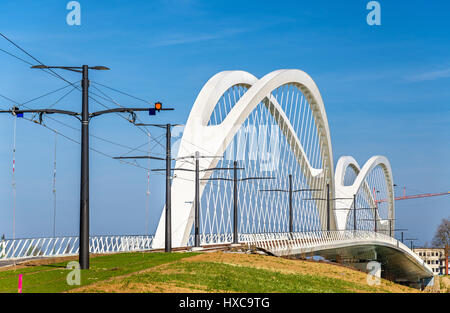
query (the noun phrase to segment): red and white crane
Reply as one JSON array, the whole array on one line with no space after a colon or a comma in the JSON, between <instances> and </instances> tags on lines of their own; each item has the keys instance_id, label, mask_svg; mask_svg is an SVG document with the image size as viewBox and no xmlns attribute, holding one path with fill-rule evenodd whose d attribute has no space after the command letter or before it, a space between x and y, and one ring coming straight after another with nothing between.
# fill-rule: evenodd
<instances>
[{"instance_id":1,"label":"red and white crane","mask_svg":"<svg viewBox=\"0 0 450 313\"><path fill-rule=\"evenodd\" d=\"M411 195L406 196L406 188L404 188L404 191L403 196L397 197L395 197L395 200L404 200L421 198L432 197L437 196L450 195L450 191L446 192L438 193L425 193L421 194ZM375 200L376 203L379 203L388 201L388 199L382 199L378 200Z\"/></svg>"},{"instance_id":2,"label":"red and white crane","mask_svg":"<svg viewBox=\"0 0 450 313\"><path fill-rule=\"evenodd\" d=\"M421 198L432 197L437 196L450 195L450 191L446 192L436 193L427 193L412 195L406 196L406 187L404 187L403 194L403 196L397 197L395 197L395 200L404 200ZM448 254L449 248L447 245L445 248L445 272L447 276L449 272L449 267ZM388 199L383 199L377 200L375 199L376 206L379 203L388 201ZM374 197L375 195L375 190L374 192Z\"/></svg>"}]
</instances>

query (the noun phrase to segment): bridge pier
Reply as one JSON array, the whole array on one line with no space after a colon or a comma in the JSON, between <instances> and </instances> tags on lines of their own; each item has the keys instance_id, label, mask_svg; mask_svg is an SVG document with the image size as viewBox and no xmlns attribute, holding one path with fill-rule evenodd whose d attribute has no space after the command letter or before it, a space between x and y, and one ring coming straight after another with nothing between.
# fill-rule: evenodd
<instances>
[{"instance_id":1,"label":"bridge pier","mask_svg":"<svg viewBox=\"0 0 450 313\"><path fill-rule=\"evenodd\" d=\"M417 279L407 278L395 270L390 267L387 260L383 259L379 259L375 258L362 260L363 259L347 259L340 263L364 272L372 274L373 276L381 278L416 289L423 290L428 287L433 287L435 283L435 277L429 277L425 278L417 277ZM379 270L375 270L368 264L373 261L378 262L380 266Z\"/></svg>"},{"instance_id":2,"label":"bridge pier","mask_svg":"<svg viewBox=\"0 0 450 313\"><path fill-rule=\"evenodd\" d=\"M348 256L336 255L332 258L328 258L329 261L344 265L366 273L374 276L380 278L385 279L390 281L417 289L422 290L428 287L434 287L434 277L424 278L417 277L417 279L405 278L396 271L389 267L388 262L385 260L378 258L376 251L373 251L373 257L367 258L353 258ZM368 264L373 261L377 262L381 265L378 270Z\"/></svg>"},{"instance_id":3,"label":"bridge pier","mask_svg":"<svg viewBox=\"0 0 450 313\"><path fill-rule=\"evenodd\" d=\"M421 281L422 287L421 285L422 289L423 289L427 287L433 287L435 285L436 281L435 276L432 276L434 277L426 278L422 279Z\"/></svg>"}]
</instances>

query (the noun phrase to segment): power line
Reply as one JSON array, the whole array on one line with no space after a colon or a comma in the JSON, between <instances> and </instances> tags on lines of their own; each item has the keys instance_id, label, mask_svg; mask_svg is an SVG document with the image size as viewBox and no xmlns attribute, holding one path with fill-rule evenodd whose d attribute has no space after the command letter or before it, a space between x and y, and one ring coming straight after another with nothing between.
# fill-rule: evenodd
<instances>
[{"instance_id":1,"label":"power line","mask_svg":"<svg viewBox=\"0 0 450 313\"><path fill-rule=\"evenodd\" d=\"M38 123L37 121L26 118L23 118L29 121L40 125L54 132L58 132L58 134L71 141L77 144L81 144L82 143L77 140L72 138L44 124ZM90 151L91 150L99 154L109 158L114 159L114 157L113 156L94 148L90 147ZM148 169L144 167L134 163L128 162L122 162L125 163L138 167L143 169L148 170Z\"/></svg>"},{"instance_id":2,"label":"power line","mask_svg":"<svg viewBox=\"0 0 450 313\"><path fill-rule=\"evenodd\" d=\"M47 107L47 109L51 108L53 107L61 101L71 93L72 93L73 90L75 90L75 88L73 88L67 92L55 101L54 103ZM36 114L32 117L34 118L36 115Z\"/></svg>"},{"instance_id":3,"label":"power line","mask_svg":"<svg viewBox=\"0 0 450 313\"><path fill-rule=\"evenodd\" d=\"M30 57L41 65L45 65L43 63L28 52L6 36L2 33L0 31L0 35L17 48ZM75 85L63 77L51 69L49 69L47 70L54 74L53 75L64 81L73 86ZM49 73L43 69L40 69L45 71L43 72Z\"/></svg>"},{"instance_id":4,"label":"power line","mask_svg":"<svg viewBox=\"0 0 450 313\"><path fill-rule=\"evenodd\" d=\"M0 33L0 35L17 48L24 53L30 57L41 65L45 65L30 53L23 48L21 47L12 40L2 33ZM69 81L60 75L58 74L50 68L45 69L43 68L39 68L43 71L64 81L75 88L79 91L81 92L80 87ZM33 64L23 59L3 50L2 51L22 61L27 64L31 65ZM90 96L89 97L89 98L100 104L106 108L109 109L111 108L96 99ZM132 122L126 118L119 113L115 113L118 115L130 122ZM150 132L149 131L145 132L145 131L138 127L138 128L146 134ZM101 96L97 95L95 95L101 98L103 98ZM49 71L51 72L47 72L47 70ZM95 93L90 92L93 94ZM103 99L106 100L108 99Z\"/></svg>"},{"instance_id":5,"label":"power line","mask_svg":"<svg viewBox=\"0 0 450 313\"><path fill-rule=\"evenodd\" d=\"M38 121L24 117L20 117L23 119L28 121L39 125L53 132L57 133L61 136L70 141L77 144L81 144L79 141L67 135L66 135L62 132L43 123L39 123ZM114 157L113 156L94 148L90 147L90 151L91 150L99 154L109 158L114 159ZM135 163L124 161L120 162L124 163L140 168L147 170L149 169L147 168ZM50 117L47 117L53 120L63 124L68 127L72 128L76 129L75 128ZM107 140L99 137L97 137L98 139L105 140ZM110 142L116 145L120 145L116 143ZM132 149L130 147L124 146L122 145L124 147ZM0 96L4 97L4 96L0 94ZM12 100L10 100L14 102L16 101ZM96 136L91 135L91 136L96 137Z\"/></svg>"},{"instance_id":6,"label":"power line","mask_svg":"<svg viewBox=\"0 0 450 313\"><path fill-rule=\"evenodd\" d=\"M109 99L104 99L111 102L120 107L124 107L121 104L116 101L111 97L105 93L100 90L100 89L95 86L92 86L93 88L97 90L103 95ZM146 126L144 126L144 128L147 134L150 133L150 132ZM137 120L141 123L143 122L137 116ZM96 95L95 93L92 94ZM141 129L140 127L137 128ZM147 104L149 103L147 102L146 102ZM150 139L151 141L151 136ZM137 126L136 124L135 126Z\"/></svg>"},{"instance_id":7,"label":"power line","mask_svg":"<svg viewBox=\"0 0 450 313\"><path fill-rule=\"evenodd\" d=\"M123 91L121 91L112 87L107 86L103 84L93 81L92 81L93 83L101 86L111 90L122 94L143 102L149 104L147 103L151 103L150 102L146 100L135 96L130 94Z\"/></svg>"},{"instance_id":8,"label":"power line","mask_svg":"<svg viewBox=\"0 0 450 313\"><path fill-rule=\"evenodd\" d=\"M0 98L1 97L18 105L20 105L20 103L4 95L0 94Z\"/></svg>"},{"instance_id":9,"label":"power line","mask_svg":"<svg viewBox=\"0 0 450 313\"><path fill-rule=\"evenodd\" d=\"M19 57L14 54L7 51L3 49L0 49L0 51L4 52L4 53L9 55L29 65L33 65L33 63L27 61ZM58 78L55 74L51 73L44 69L41 70L53 76Z\"/></svg>"},{"instance_id":10,"label":"power line","mask_svg":"<svg viewBox=\"0 0 450 313\"><path fill-rule=\"evenodd\" d=\"M101 83L92 81L92 83L93 83L116 92L127 96L143 102L147 104L151 102L146 100L128 93L106 85ZM104 92L100 89L95 86L91 86L95 89L103 95L104 96L99 96L98 94L91 92L93 94L100 98L110 102L120 107L124 107L121 104L109 95ZM134 125L138 127L143 126L147 133L150 133L149 129L145 126L136 124ZM143 124L139 117L137 117L137 120L142 124ZM150 140L154 140L152 136L151 135ZM165 147L161 144L159 145L163 148Z\"/></svg>"},{"instance_id":11,"label":"power line","mask_svg":"<svg viewBox=\"0 0 450 313\"><path fill-rule=\"evenodd\" d=\"M28 101L21 104L17 101L10 98L2 94L0 94L0 98L1 97L20 106L22 106L28 109L32 109L31 108L25 105L25 104L43 97L52 93L56 92L57 90L55 90L44 95L33 99L33 100ZM118 143L114 142L108 139L103 138L99 136L95 135L91 133L90 136L92 137L117 146L127 149L131 149L133 151L137 149ZM46 118L56 122L66 127L74 130L79 131L79 129L61 121L50 116L46 116ZM59 100L50 106L51 107L55 105L57 103L62 99L60 98ZM69 85L66 86L58 89L59 90L61 90L67 87L69 87ZM35 114L31 120L32 121L34 121ZM145 152L142 150L137 150L140 151ZM72 91L74 90L73 88Z\"/></svg>"},{"instance_id":12,"label":"power line","mask_svg":"<svg viewBox=\"0 0 450 313\"><path fill-rule=\"evenodd\" d=\"M21 61L30 65L34 65L32 63L25 60L5 50L0 48L0 52L1 51Z\"/></svg>"},{"instance_id":13,"label":"power line","mask_svg":"<svg viewBox=\"0 0 450 313\"><path fill-rule=\"evenodd\" d=\"M37 97L22 103L18 106L22 106L24 105L35 101L40 99L57 92L66 89L68 87L70 87L70 85L66 85L62 87ZM73 91L76 88L74 87L69 93ZM80 81L78 81L74 83L78 83Z\"/></svg>"}]
</instances>

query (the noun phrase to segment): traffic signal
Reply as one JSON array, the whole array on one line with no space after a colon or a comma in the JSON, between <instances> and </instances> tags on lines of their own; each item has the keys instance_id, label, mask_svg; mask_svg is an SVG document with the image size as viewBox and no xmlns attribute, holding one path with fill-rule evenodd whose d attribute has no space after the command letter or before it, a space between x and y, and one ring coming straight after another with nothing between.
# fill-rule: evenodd
<instances>
[{"instance_id":1,"label":"traffic signal","mask_svg":"<svg viewBox=\"0 0 450 313\"><path fill-rule=\"evenodd\" d=\"M160 112L161 109L162 111L162 103L158 101L154 104L154 108L149 108L149 115L156 115L156 111Z\"/></svg>"}]
</instances>

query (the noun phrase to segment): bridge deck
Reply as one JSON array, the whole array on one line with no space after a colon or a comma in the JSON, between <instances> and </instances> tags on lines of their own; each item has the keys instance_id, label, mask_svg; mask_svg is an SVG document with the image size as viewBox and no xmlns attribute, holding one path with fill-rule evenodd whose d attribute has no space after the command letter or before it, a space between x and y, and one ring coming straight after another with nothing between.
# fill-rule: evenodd
<instances>
[{"instance_id":1,"label":"bridge deck","mask_svg":"<svg viewBox=\"0 0 450 313\"><path fill-rule=\"evenodd\" d=\"M399 241L386 235L369 231L337 231L335 232L324 232L272 234L259 234L251 236L248 244L261 248L276 255L280 256L297 255L299 256L307 254L321 256L329 260L339 260L351 263L366 263L370 261L376 261L381 262L385 277L394 277L399 281L414 281L414 282L433 277L433 273L430 267L412 251L405 245Z\"/></svg>"}]
</instances>

